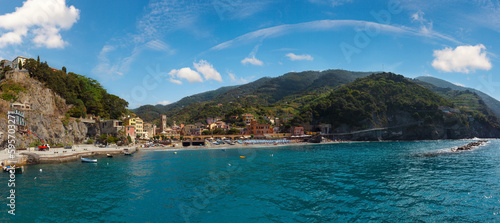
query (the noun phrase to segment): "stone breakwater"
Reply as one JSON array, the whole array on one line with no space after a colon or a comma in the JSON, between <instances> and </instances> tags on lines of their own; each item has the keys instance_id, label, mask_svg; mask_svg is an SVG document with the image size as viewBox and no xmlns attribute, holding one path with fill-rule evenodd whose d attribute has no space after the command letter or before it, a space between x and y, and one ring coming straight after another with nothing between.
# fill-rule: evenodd
<instances>
[{"instance_id":1,"label":"stone breakwater","mask_svg":"<svg viewBox=\"0 0 500 223\"><path fill-rule=\"evenodd\" d=\"M467 151L479 146L486 144L489 141L485 140L479 140L481 141L473 142L469 143L463 146L461 146L455 149L451 149L453 153L454 152L463 151Z\"/></svg>"},{"instance_id":2,"label":"stone breakwater","mask_svg":"<svg viewBox=\"0 0 500 223\"><path fill-rule=\"evenodd\" d=\"M116 147L102 148L91 146L87 146L83 145L81 146L75 146L74 149L52 148L48 151L32 151L34 150L21 151L17 154L15 159L10 159L8 154L5 150L0 152L0 161L4 166L16 164L19 165L41 164L56 163L61 163L79 160L81 157L104 156L108 154L116 155L125 153L125 149L127 149L127 152L134 153L138 151L138 146L122 147Z\"/></svg>"}]
</instances>

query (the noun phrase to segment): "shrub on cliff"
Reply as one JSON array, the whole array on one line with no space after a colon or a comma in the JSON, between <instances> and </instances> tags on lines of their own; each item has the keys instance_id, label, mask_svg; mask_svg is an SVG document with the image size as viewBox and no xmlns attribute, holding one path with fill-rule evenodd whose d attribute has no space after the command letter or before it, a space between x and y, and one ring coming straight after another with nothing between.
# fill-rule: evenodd
<instances>
[{"instance_id":1,"label":"shrub on cliff","mask_svg":"<svg viewBox=\"0 0 500 223\"><path fill-rule=\"evenodd\" d=\"M28 59L24 67L28 70L30 77L34 78L41 82L65 99L67 104L75 105L70 112L71 117L85 117L86 113L91 114L105 118L117 119L127 112L128 102L115 95L110 94L101 86L99 82L91 78L70 72L69 73L51 68L46 62L42 63L33 59Z\"/></svg>"}]
</instances>

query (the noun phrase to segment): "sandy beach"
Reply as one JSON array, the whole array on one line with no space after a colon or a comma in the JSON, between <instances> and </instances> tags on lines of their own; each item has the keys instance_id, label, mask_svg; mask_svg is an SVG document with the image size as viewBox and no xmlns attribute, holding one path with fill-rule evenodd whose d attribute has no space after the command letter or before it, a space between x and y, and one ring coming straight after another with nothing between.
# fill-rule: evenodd
<instances>
[{"instance_id":1,"label":"sandy beach","mask_svg":"<svg viewBox=\"0 0 500 223\"><path fill-rule=\"evenodd\" d=\"M218 145L210 144L203 146L181 146L181 142L178 143L173 143L177 146L167 145L169 146L143 147L142 145L120 146L112 145L103 148L92 145L83 144L73 146L72 149L56 148L52 148L48 151L35 151L34 148L29 148L25 150L16 150L16 159L9 159L9 155L8 150L4 150L0 151L0 162L4 165L15 164L12 162L16 162L22 165L29 164L28 160L30 156L38 158L40 164L49 163L59 163L68 162L80 159L81 157L101 155L112 154L112 155L123 154L126 148L131 152L146 151L160 151L167 150L171 151L194 150L217 149L241 149L262 148L267 147L271 148L275 147L277 148L285 146L293 146L316 145L316 144L303 142L280 144L242 144L228 145L230 144ZM324 142L320 144L327 144L338 143L340 142Z\"/></svg>"}]
</instances>

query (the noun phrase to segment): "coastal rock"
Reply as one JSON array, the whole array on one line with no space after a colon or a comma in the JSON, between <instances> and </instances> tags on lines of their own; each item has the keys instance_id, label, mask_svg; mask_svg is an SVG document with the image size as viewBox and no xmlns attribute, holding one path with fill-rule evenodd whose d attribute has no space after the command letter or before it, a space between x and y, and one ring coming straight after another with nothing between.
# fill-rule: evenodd
<instances>
[{"instance_id":1,"label":"coastal rock","mask_svg":"<svg viewBox=\"0 0 500 223\"><path fill-rule=\"evenodd\" d=\"M55 145L65 145L85 142L88 137L93 137L100 133L95 123L82 123L79 119L66 117L64 114L68 111L69 107L64 99L35 79L29 78L27 72L12 72L5 77L8 79L20 83L25 86L26 90L19 93L17 102L29 105L30 109L21 111L24 115L28 130L32 132L45 141ZM0 99L0 134L1 140L0 144L4 149L7 145L7 112L11 110L10 105L12 103ZM38 138L32 134L27 134L19 131L16 135L16 142L15 144L17 148L25 148L36 142L41 142Z\"/></svg>"}]
</instances>

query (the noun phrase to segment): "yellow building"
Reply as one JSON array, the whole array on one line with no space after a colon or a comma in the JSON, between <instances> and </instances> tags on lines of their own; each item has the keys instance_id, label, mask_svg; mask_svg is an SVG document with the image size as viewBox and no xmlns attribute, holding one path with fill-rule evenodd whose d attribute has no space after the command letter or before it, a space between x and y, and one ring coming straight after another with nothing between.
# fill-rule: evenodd
<instances>
[{"instance_id":1,"label":"yellow building","mask_svg":"<svg viewBox=\"0 0 500 223\"><path fill-rule=\"evenodd\" d=\"M142 119L138 117L134 118L132 117L130 117L123 120L124 123L123 124L124 126L128 126L130 125L135 127L135 133L137 138L141 138L144 137L144 123Z\"/></svg>"},{"instance_id":2,"label":"yellow building","mask_svg":"<svg viewBox=\"0 0 500 223\"><path fill-rule=\"evenodd\" d=\"M136 118L135 119L136 127L135 132L136 130L136 135L139 139L140 138L144 137L144 123L142 119L138 117Z\"/></svg>"},{"instance_id":3,"label":"yellow building","mask_svg":"<svg viewBox=\"0 0 500 223\"><path fill-rule=\"evenodd\" d=\"M126 126L132 125L135 126L136 124L136 118L129 117L129 118L124 119L123 121L123 125Z\"/></svg>"}]
</instances>

